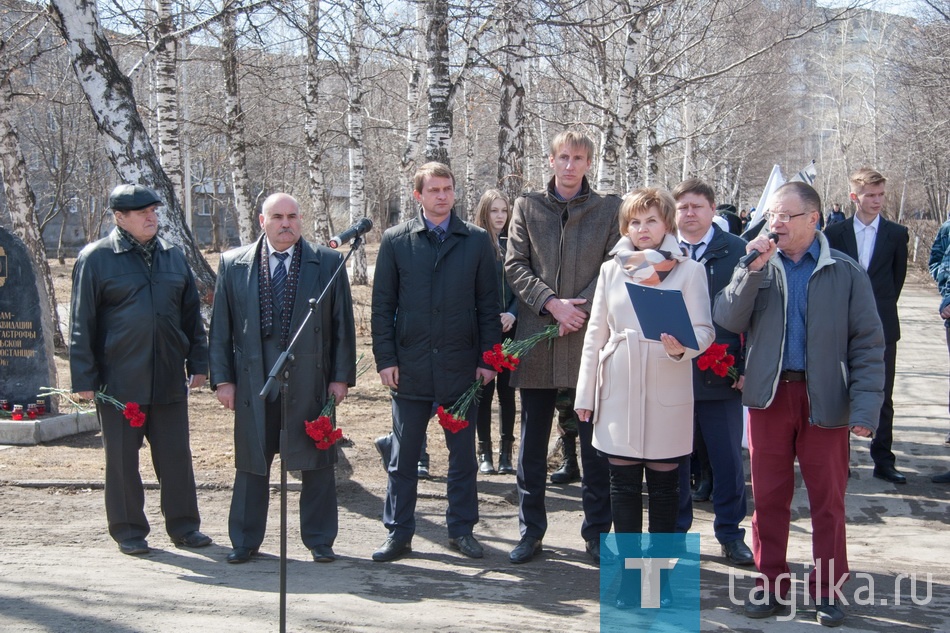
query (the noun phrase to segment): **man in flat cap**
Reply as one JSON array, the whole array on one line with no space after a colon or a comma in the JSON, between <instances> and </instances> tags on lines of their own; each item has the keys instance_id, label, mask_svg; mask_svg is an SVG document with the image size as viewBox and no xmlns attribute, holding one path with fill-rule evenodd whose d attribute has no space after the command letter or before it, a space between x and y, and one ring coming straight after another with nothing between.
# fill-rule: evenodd
<instances>
[{"instance_id":1,"label":"man in flat cap","mask_svg":"<svg viewBox=\"0 0 950 633\"><path fill-rule=\"evenodd\" d=\"M200 523L190 448L187 402L189 388L203 385L208 369L208 348L195 281L181 250L157 236L159 225L156 209L163 203L155 192L143 186L124 184L115 188L108 199L117 226L109 235L83 248L74 266L70 329L70 370L73 391L90 400L101 390L122 403L137 403L146 418L129 420L114 405L96 401L105 452L105 502L110 534L123 554L138 555L150 551L145 538L150 530L144 510L144 492L139 471L138 451L147 437L161 492L160 504L167 532L175 545L189 548L208 546L212 540L199 531Z\"/></svg>"}]
</instances>

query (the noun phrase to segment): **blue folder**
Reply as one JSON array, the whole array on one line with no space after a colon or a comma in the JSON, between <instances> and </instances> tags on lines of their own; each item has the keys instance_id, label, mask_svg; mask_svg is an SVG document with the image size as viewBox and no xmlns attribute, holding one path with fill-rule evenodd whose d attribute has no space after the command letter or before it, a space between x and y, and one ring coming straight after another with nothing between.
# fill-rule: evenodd
<instances>
[{"instance_id":1,"label":"blue folder","mask_svg":"<svg viewBox=\"0 0 950 633\"><path fill-rule=\"evenodd\" d=\"M647 339L659 341L662 333L673 335L684 347L698 350L698 344L685 302L680 290L665 290L626 282L626 287L641 327L642 335Z\"/></svg>"}]
</instances>

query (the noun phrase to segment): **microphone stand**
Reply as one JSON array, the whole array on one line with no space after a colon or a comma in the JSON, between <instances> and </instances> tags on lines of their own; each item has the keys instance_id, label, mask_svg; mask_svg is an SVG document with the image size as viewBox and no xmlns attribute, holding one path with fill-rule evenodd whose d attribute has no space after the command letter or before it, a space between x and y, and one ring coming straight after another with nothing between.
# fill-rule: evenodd
<instances>
[{"instance_id":1,"label":"microphone stand","mask_svg":"<svg viewBox=\"0 0 950 633\"><path fill-rule=\"evenodd\" d=\"M301 334L325 297L330 288L352 254L362 243L362 238L358 235L353 241L350 250L337 267L318 298L309 299L309 310L287 347L280 355L268 375L267 381L259 395L265 402L279 387L281 398L281 420L279 446L281 450L280 503L280 547L279 570L279 633L286 633L287 548L287 465L283 455L283 449L286 445L287 439L286 425L288 414L290 364L294 360L293 351Z\"/></svg>"}]
</instances>

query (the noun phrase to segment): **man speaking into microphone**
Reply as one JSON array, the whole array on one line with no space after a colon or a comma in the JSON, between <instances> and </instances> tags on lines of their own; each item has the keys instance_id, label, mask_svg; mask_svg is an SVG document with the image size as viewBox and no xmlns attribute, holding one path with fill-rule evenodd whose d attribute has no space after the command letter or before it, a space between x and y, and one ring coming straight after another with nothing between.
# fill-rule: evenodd
<instances>
[{"instance_id":1,"label":"man speaking into microphone","mask_svg":"<svg viewBox=\"0 0 950 633\"><path fill-rule=\"evenodd\" d=\"M766 215L772 235L756 237L745 250L760 253L745 267L737 267L729 284L717 296L713 314L715 322L730 331L748 333L743 403L750 409L749 436L752 484L755 507L752 523L754 560L761 575L744 611L749 618L764 618L783 612L791 589L787 556L791 503L795 485L794 462L797 457L808 496L812 521L814 567L807 584L817 610L816 619L823 626L838 626L845 618L838 591L848 576L844 501L849 465L849 432L869 438L877 427L884 386L884 336L868 275L853 259L831 248L817 226L821 206L820 195L807 184L792 181L776 190Z\"/></svg>"}]
</instances>

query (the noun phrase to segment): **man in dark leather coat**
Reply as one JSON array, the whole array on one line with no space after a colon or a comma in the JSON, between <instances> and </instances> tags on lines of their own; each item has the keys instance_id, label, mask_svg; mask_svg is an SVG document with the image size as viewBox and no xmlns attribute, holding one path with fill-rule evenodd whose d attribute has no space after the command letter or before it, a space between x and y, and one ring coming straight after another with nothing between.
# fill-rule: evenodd
<instances>
[{"instance_id":1,"label":"man in dark leather coat","mask_svg":"<svg viewBox=\"0 0 950 633\"><path fill-rule=\"evenodd\" d=\"M145 416L144 425L134 426L113 404L97 402L106 462L105 499L109 531L123 553L133 555L149 552L145 538L151 530L144 512L144 493L139 471L138 452L147 437L156 474L162 488L161 507L169 537L180 547L203 547L212 540L198 531L200 524L190 448L187 404L188 388L203 385L208 369L206 336L195 282L182 251L157 236L159 220L155 210L163 204L155 192L140 185L119 185L109 197L117 226L108 236L85 247L77 259L73 273L70 333L70 363L72 390L89 400L100 390L123 403L136 402Z\"/></svg>"}]
</instances>

